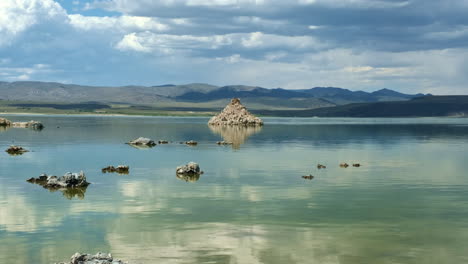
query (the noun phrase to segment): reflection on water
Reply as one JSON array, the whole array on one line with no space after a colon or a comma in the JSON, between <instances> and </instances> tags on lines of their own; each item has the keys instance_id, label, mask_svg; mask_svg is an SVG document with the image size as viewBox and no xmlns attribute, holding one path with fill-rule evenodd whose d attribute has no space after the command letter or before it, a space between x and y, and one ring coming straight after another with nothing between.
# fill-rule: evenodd
<instances>
[{"instance_id":1,"label":"reflection on water","mask_svg":"<svg viewBox=\"0 0 468 264\"><path fill-rule=\"evenodd\" d=\"M176 177L181 180L188 182L195 182L199 180L200 176L200 174L176 174Z\"/></svg>"},{"instance_id":2,"label":"reflection on water","mask_svg":"<svg viewBox=\"0 0 468 264\"><path fill-rule=\"evenodd\" d=\"M11 127L7 126L0 126L0 132L8 131L7 130Z\"/></svg>"},{"instance_id":3,"label":"reflection on water","mask_svg":"<svg viewBox=\"0 0 468 264\"><path fill-rule=\"evenodd\" d=\"M232 142L232 149L239 149L242 144L252 135L258 133L262 130L262 126L217 126L209 125L210 130L214 133L221 135L226 142Z\"/></svg>"},{"instance_id":4,"label":"reflection on water","mask_svg":"<svg viewBox=\"0 0 468 264\"><path fill-rule=\"evenodd\" d=\"M48 188L49 191L53 192L58 191L60 191L64 194L62 195L68 199L77 198L82 200L85 196L85 194L87 187L79 187L77 188L66 188L54 189Z\"/></svg>"},{"instance_id":5,"label":"reflection on water","mask_svg":"<svg viewBox=\"0 0 468 264\"><path fill-rule=\"evenodd\" d=\"M19 158L0 153L0 263L53 263L68 259L75 252L112 252L115 257L134 263L239 263L277 264L292 263L326 263L330 264L395 263L415 264L426 263L466 263L468 238L468 179L467 175L468 120L459 119L450 123L439 122L416 125L406 119L390 125L386 119L361 123L352 119L302 119L296 123L295 119L268 119L261 132L247 140L248 136L258 132L206 127L207 118L71 117L45 116L40 118L48 128L40 133L23 129L11 129L0 134L0 146L3 150L13 142L34 151ZM26 182L26 175L36 175L44 170L54 172L85 170L92 185L87 189L51 190L62 192L66 199ZM139 151L121 143L139 136L163 138L176 143L192 139L199 142L198 148L191 148L177 144L157 146L150 151ZM189 161L197 161L207 172L200 181L198 177L174 177L174 168ZM128 164L132 169L132 177L102 177L102 164ZM227 141L237 142L237 150L216 146L220 134ZM313 182L305 182L300 175L315 175ZM347 169L340 168L338 163L347 161L350 165ZM327 165L326 169L317 169L318 163ZM351 163L365 164L355 169ZM181 181L198 182L189 185Z\"/></svg>"}]
</instances>

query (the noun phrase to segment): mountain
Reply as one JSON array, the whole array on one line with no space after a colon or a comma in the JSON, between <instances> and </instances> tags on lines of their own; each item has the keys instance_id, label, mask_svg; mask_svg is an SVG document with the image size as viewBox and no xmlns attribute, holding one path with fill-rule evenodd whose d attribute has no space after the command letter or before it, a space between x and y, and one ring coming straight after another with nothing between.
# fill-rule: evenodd
<instances>
[{"instance_id":1,"label":"mountain","mask_svg":"<svg viewBox=\"0 0 468 264\"><path fill-rule=\"evenodd\" d=\"M328 107L350 103L407 100L423 95L421 94L413 95L403 94L388 89L384 89L370 93L362 91L351 91L346 89L333 87L317 87L309 89L295 90L289 90L280 88L270 89L255 86L233 85L221 87L207 84L196 83L181 85L168 84L155 86L125 86L121 87L91 86L85 86L52 82L24 82L0 82L0 100L46 103L81 103L85 102L113 104L145 105L154 106L218 108L224 106L227 100L236 97L240 98L252 109L278 110L283 109L310 109L322 107Z\"/></svg>"},{"instance_id":2,"label":"mountain","mask_svg":"<svg viewBox=\"0 0 468 264\"><path fill-rule=\"evenodd\" d=\"M410 95L401 93L388 89L384 89L370 93L362 91L351 91L347 89L332 87L317 87L309 89L293 90L288 90L279 88L275 89L269 89L258 87L244 86L238 85L236 86L225 86L208 92L196 91L186 93L175 97L176 100L192 102L208 101L220 99L226 99L236 97L241 98L264 97L288 99L295 98L320 98L324 104L325 102L337 105L359 102L397 101L402 100L406 100L420 96L423 96L423 94Z\"/></svg>"},{"instance_id":3,"label":"mountain","mask_svg":"<svg viewBox=\"0 0 468 264\"><path fill-rule=\"evenodd\" d=\"M447 116L468 116L468 96L425 96L415 98L405 101L394 101L366 103L357 103L332 107L327 107L307 110L285 111L252 111L256 114L283 116L311 117L315 116L320 117L424 117Z\"/></svg>"}]
</instances>

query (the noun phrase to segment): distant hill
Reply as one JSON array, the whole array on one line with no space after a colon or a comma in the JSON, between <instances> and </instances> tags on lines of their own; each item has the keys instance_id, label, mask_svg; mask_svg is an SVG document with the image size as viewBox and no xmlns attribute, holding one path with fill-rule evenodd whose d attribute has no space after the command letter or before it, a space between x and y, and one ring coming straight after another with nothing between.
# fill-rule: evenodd
<instances>
[{"instance_id":1,"label":"distant hill","mask_svg":"<svg viewBox=\"0 0 468 264\"><path fill-rule=\"evenodd\" d=\"M416 97L423 96L423 94L418 94L412 95L400 93L389 89L384 89L370 93L362 91L351 91L346 89L333 87L317 87L309 89L293 90L288 90L279 88L275 89L268 89L260 87L255 87L238 85L236 86L226 86L213 90L207 92L197 91L188 92L182 95L175 97L175 99L183 101L207 101L220 99L237 97L239 98L262 97L267 97L287 99L296 98L320 98L324 102L330 103L336 105L359 102L397 101L402 100L408 100Z\"/></svg>"},{"instance_id":2,"label":"distant hill","mask_svg":"<svg viewBox=\"0 0 468 264\"><path fill-rule=\"evenodd\" d=\"M373 102L375 103L357 103L332 107L327 107L309 110L271 111L257 111L256 113L267 115L282 116L313 117L313 116L322 117L425 117L448 116L468 116L468 96L424 96L405 101Z\"/></svg>"},{"instance_id":3,"label":"distant hill","mask_svg":"<svg viewBox=\"0 0 468 264\"><path fill-rule=\"evenodd\" d=\"M333 106L351 103L407 100L423 95L421 94L411 95L399 93L388 89L384 89L370 93L362 91L352 91L345 89L333 87L320 87L298 90L291 90L279 88L275 89L268 89L260 87L240 85L225 86L221 87L207 84L197 83L181 85L170 84L154 86L125 86L121 87L87 86L49 82L28 82L0 82L0 100L47 103L74 103L93 102L109 104L121 104L154 106L169 105L173 107L187 107L216 108L224 106L228 100L234 97L238 97L252 109L280 110L285 109L310 109Z\"/></svg>"}]
</instances>

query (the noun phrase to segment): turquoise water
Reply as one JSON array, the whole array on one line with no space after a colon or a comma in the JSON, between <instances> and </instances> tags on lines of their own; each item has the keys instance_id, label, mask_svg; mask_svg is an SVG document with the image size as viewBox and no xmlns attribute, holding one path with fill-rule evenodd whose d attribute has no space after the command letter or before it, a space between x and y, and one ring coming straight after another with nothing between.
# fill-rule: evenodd
<instances>
[{"instance_id":1,"label":"turquoise water","mask_svg":"<svg viewBox=\"0 0 468 264\"><path fill-rule=\"evenodd\" d=\"M468 120L455 118L383 119L265 118L266 125L262 129L236 130L209 129L204 118L66 116L33 116L11 115L6 117L13 121L40 120L46 127L43 131L15 128L0 131L0 263L51 263L67 260L75 252L112 252L115 257L134 263L350 263L468 263ZM51 192L38 185L27 183L26 179L44 173L58 175L84 170L91 185L81 193ZM198 162L205 173L196 181L185 181L175 177L175 167L191 161ZM140 136L168 140L173 143L148 149L137 149L123 143ZM123 164L130 165L130 175L101 174L101 167ZM2 151L12 144L20 145L32 151L21 156L10 156ZM362 167L339 168L341 162L360 162ZM214 143L223 139L234 142L234 146L219 146ZM191 147L178 143L187 140L198 140L198 146ZM313 180L302 179L301 175L315 175ZM328 167L322 171L316 168L318 162Z\"/></svg>"}]
</instances>

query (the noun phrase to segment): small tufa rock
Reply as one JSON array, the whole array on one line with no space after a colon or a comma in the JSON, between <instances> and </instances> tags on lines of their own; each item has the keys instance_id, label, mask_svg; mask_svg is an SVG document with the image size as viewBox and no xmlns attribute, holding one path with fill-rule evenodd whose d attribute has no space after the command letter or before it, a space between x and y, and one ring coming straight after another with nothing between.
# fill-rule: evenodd
<instances>
[{"instance_id":1,"label":"small tufa rock","mask_svg":"<svg viewBox=\"0 0 468 264\"><path fill-rule=\"evenodd\" d=\"M38 121L30 120L32 121L24 122L13 122L12 125L14 127L27 128L31 128L37 130L42 130L44 127L42 123Z\"/></svg>"},{"instance_id":2,"label":"small tufa rock","mask_svg":"<svg viewBox=\"0 0 468 264\"><path fill-rule=\"evenodd\" d=\"M317 169L324 169L327 167L325 165L319 164L317 165Z\"/></svg>"},{"instance_id":3,"label":"small tufa rock","mask_svg":"<svg viewBox=\"0 0 468 264\"><path fill-rule=\"evenodd\" d=\"M127 143L127 144L137 146L142 146L151 147L156 146L156 143L152 140L148 138L140 137L138 138Z\"/></svg>"},{"instance_id":4,"label":"small tufa rock","mask_svg":"<svg viewBox=\"0 0 468 264\"><path fill-rule=\"evenodd\" d=\"M233 142L222 141L218 141L217 144L220 145L233 145Z\"/></svg>"},{"instance_id":5,"label":"small tufa rock","mask_svg":"<svg viewBox=\"0 0 468 264\"><path fill-rule=\"evenodd\" d=\"M302 178L310 180L311 180L315 177L312 175L305 175L307 176L302 176Z\"/></svg>"},{"instance_id":6,"label":"small tufa rock","mask_svg":"<svg viewBox=\"0 0 468 264\"><path fill-rule=\"evenodd\" d=\"M166 140L160 140L159 139L158 144L167 144L170 142Z\"/></svg>"},{"instance_id":7,"label":"small tufa rock","mask_svg":"<svg viewBox=\"0 0 468 264\"><path fill-rule=\"evenodd\" d=\"M349 167L349 164L345 163L340 163L340 165L338 165L342 168L346 168Z\"/></svg>"},{"instance_id":8,"label":"small tufa rock","mask_svg":"<svg viewBox=\"0 0 468 264\"><path fill-rule=\"evenodd\" d=\"M176 174L179 175L198 175L203 174L203 171L201 171L199 166L197 163L193 162L190 162L186 165L180 166L176 168Z\"/></svg>"},{"instance_id":9,"label":"small tufa rock","mask_svg":"<svg viewBox=\"0 0 468 264\"><path fill-rule=\"evenodd\" d=\"M77 253L76 253L71 257L70 262L63 262L57 264L129 264L124 262L120 260L114 260L111 254L98 252L96 255Z\"/></svg>"},{"instance_id":10,"label":"small tufa rock","mask_svg":"<svg viewBox=\"0 0 468 264\"><path fill-rule=\"evenodd\" d=\"M105 173L113 173L115 172L121 174L129 174L129 166L123 165L119 165L116 167L112 166L108 166L108 167L102 169L102 172Z\"/></svg>"},{"instance_id":11,"label":"small tufa rock","mask_svg":"<svg viewBox=\"0 0 468 264\"><path fill-rule=\"evenodd\" d=\"M236 125L247 126L262 126L263 122L260 118L256 117L249 112L241 103L239 98L234 98L223 110L223 111L209 120L208 124L217 126L219 125L238 126Z\"/></svg>"},{"instance_id":12,"label":"small tufa rock","mask_svg":"<svg viewBox=\"0 0 468 264\"><path fill-rule=\"evenodd\" d=\"M13 155L21 155L27 152L30 152L22 147L18 146L16 146L13 145L9 147L6 151L8 154Z\"/></svg>"},{"instance_id":13,"label":"small tufa rock","mask_svg":"<svg viewBox=\"0 0 468 264\"><path fill-rule=\"evenodd\" d=\"M362 165L358 163L353 163L352 166L355 167L359 167Z\"/></svg>"},{"instance_id":14,"label":"small tufa rock","mask_svg":"<svg viewBox=\"0 0 468 264\"><path fill-rule=\"evenodd\" d=\"M7 127L7 126L11 126L12 124L12 122L7 119L3 118L0 118L0 126Z\"/></svg>"},{"instance_id":15,"label":"small tufa rock","mask_svg":"<svg viewBox=\"0 0 468 264\"><path fill-rule=\"evenodd\" d=\"M195 146L199 143L198 142L191 140L190 141L186 141L185 144L191 146Z\"/></svg>"}]
</instances>

